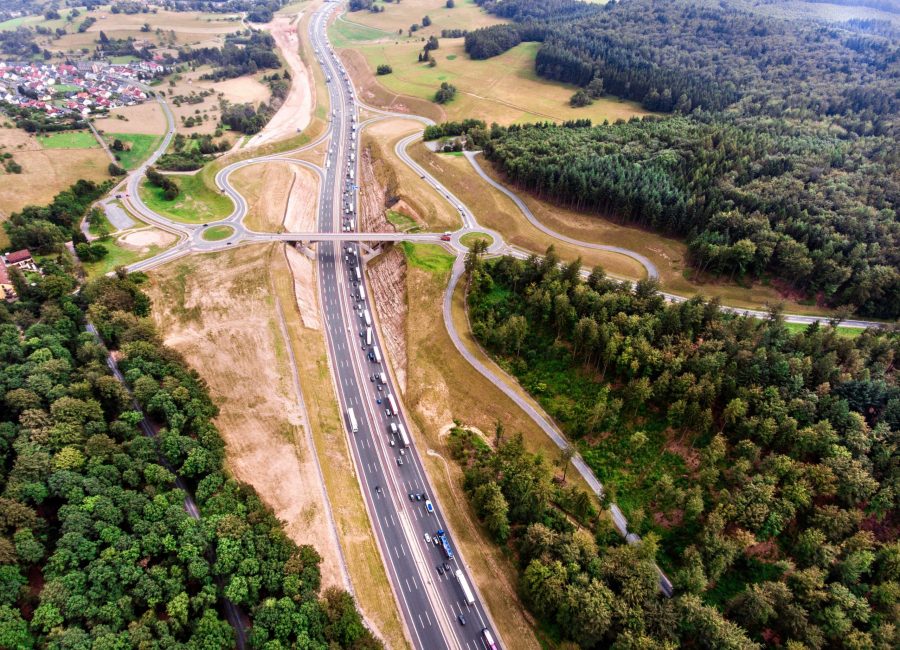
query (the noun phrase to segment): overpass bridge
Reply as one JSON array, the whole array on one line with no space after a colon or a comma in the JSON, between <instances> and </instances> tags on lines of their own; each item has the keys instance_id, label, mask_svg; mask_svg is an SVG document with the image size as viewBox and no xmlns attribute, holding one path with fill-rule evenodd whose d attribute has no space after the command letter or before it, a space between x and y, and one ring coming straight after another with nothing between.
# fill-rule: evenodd
<instances>
[{"instance_id":1,"label":"overpass bridge","mask_svg":"<svg viewBox=\"0 0 900 650\"><path fill-rule=\"evenodd\" d=\"M407 241L421 243L421 242L436 243L441 241L442 233L420 233L362 232L355 231L351 232L299 232L255 234L249 237L263 239L269 241L279 241L296 242L307 244L321 242L350 242L355 243L364 242L371 243Z\"/></svg>"}]
</instances>

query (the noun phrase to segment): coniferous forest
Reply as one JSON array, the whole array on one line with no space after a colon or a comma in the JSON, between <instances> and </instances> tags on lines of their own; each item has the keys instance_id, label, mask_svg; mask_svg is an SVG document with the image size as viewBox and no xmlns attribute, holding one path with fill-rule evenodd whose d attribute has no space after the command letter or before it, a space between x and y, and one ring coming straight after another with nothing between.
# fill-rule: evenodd
<instances>
[{"instance_id":1,"label":"coniferous forest","mask_svg":"<svg viewBox=\"0 0 900 650\"><path fill-rule=\"evenodd\" d=\"M683 237L689 242L692 264L699 269L732 278L778 277L826 305L852 305L860 314L893 319L900 316L900 227L896 214L899 191L900 32L887 21L863 20L829 23L780 14L773 3L636 0L599 6L566 0L543 3L487 0L484 9L517 22L467 33L466 49L474 59L494 56L524 40L541 40L535 70L544 77L586 86L600 79L606 92L637 101L662 117L579 130L540 126L493 130L485 152L514 183L552 199Z\"/></svg>"},{"instance_id":2,"label":"coniferous forest","mask_svg":"<svg viewBox=\"0 0 900 650\"><path fill-rule=\"evenodd\" d=\"M489 535L515 552L523 601L552 635L587 648L896 648L899 642L900 548L898 529L900 394L894 371L900 349L898 334L871 330L851 339L822 324L791 332L776 311L767 321L731 315L700 299L668 305L648 280L631 288L606 278L598 268L582 281L578 262L563 266L551 248L545 258L482 260L470 256L469 311L475 336L560 425L645 542L626 546L575 489L559 485L571 456L544 458L526 453L514 432L496 432L491 448L476 435L456 430L450 447L465 470L465 487ZM671 600L660 595L654 559L676 585Z\"/></svg>"}]
</instances>

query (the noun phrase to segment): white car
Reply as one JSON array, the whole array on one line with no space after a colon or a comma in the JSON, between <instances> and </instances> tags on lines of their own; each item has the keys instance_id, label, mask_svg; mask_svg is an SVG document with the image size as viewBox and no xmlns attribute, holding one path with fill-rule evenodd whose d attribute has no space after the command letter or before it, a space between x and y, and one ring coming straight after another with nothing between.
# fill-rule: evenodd
<instances>
[{"instance_id":1,"label":"white car","mask_svg":"<svg viewBox=\"0 0 900 650\"><path fill-rule=\"evenodd\" d=\"M425 532L424 535L424 539L426 543L431 543L432 541L431 535L427 532Z\"/></svg>"},{"instance_id":2,"label":"white car","mask_svg":"<svg viewBox=\"0 0 900 650\"><path fill-rule=\"evenodd\" d=\"M426 509L429 514L434 514L434 510L432 502L429 500L425 500L425 505Z\"/></svg>"}]
</instances>

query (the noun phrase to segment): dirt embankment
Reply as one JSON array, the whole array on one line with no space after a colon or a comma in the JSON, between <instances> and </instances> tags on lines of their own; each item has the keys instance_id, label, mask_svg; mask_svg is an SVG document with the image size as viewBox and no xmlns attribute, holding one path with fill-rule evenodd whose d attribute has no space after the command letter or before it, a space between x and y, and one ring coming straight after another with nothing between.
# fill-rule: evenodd
<instances>
[{"instance_id":1,"label":"dirt embankment","mask_svg":"<svg viewBox=\"0 0 900 650\"><path fill-rule=\"evenodd\" d=\"M407 269L404 254L397 248L392 248L375 260L369 268L368 281L373 294L386 352L390 356L395 375L400 386L400 390L405 394L407 390L407 366L408 362L406 336L407 304L406 277Z\"/></svg>"},{"instance_id":2,"label":"dirt embankment","mask_svg":"<svg viewBox=\"0 0 900 650\"><path fill-rule=\"evenodd\" d=\"M291 74L291 86L287 96L279 109L262 130L250 140L250 145L256 146L290 137L306 127L310 122L314 103L315 91L311 73L304 64L299 53L298 26L300 21L293 16L278 15L266 27L273 37Z\"/></svg>"},{"instance_id":3,"label":"dirt embankment","mask_svg":"<svg viewBox=\"0 0 900 650\"><path fill-rule=\"evenodd\" d=\"M287 246L286 255L294 280L294 292L304 326L310 329L319 330L321 326L315 292L315 276L313 262L292 246Z\"/></svg>"},{"instance_id":4,"label":"dirt embankment","mask_svg":"<svg viewBox=\"0 0 900 650\"><path fill-rule=\"evenodd\" d=\"M290 192L288 196L283 223L284 229L289 232L310 232L316 230L316 218L318 203L318 178L308 169L300 167L293 170L293 177Z\"/></svg>"},{"instance_id":5,"label":"dirt embankment","mask_svg":"<svg viewBox=\"0 0 900 650\"><path fill-rule=\"evenodd\" d=\"M397 229L385 219L387 209L403 214L413 220L421 226L425 226L425 220L420 216L423 212L413 199L404 193L396 171L385 154L380 142L372 137L366 137L361 152L360 178L362 182L360 196L361 228L369 232L389 232Z\"/></svg>"},{"instance_id":6,"label":"dirt embankment","mask_svg":"<svg viewBox=\"0 0 900 650\"><path fill-rule=\"evenodd\" d=\"M394 230L385 217L385 209L386 203L397 191L396 177L393 172L373 150L377 145L370 144L361 149L359 211L360 209L360 230L366 232L390 232Z\"/></svg>"},{"instance_id":7,"label":"dirt embankment","mask_svg":"<svg viewBox=\"0 0 900 650\"><path fill-rule=\"evenodd\" d=\"M376 79L362 54L352 49L342 49L340 55L358 91L359 98L367 104L386 110L401 113L408 113L426 116L439 123L446 120L446 114L440 106L432 102L419 98L396 94L382 86Z\"/></svg>"}]
</instances>

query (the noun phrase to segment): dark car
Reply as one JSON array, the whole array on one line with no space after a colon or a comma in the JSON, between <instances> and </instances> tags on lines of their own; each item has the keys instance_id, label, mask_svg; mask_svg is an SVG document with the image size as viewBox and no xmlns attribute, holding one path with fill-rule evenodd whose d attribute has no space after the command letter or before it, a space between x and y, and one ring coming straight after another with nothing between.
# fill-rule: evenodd
<instances>
[{"instance_id":1,"label":"dark car","mask_svg":"<svg viewBox=\"0 0 900 650\"><path fill-rule=\"evenodd\" d=\"M451 571L451 567L449 563L445 562L444 561L443 566L444 570L449 573Z\"/></svg>"},{"instance_id":2,"label":"dark car","mask_svg":"<svg viewBox=\"0 0 900 650\"><path fill-rule=\"evenodd\" d=\"M436 569L440 576L444 574L444 570L442 566L441 565L437 565Z\"/></svg>"},{"instance_id":3,"label":"dark car","mask_svg":"<svg viewBox=\"0 0 900 650\"><path fill-rule=\"evenodd\" d=\"M457 617L459 622L462 626L466 626L466 619L463 614L459 614Z\"/></svg>"}]
</instances>

